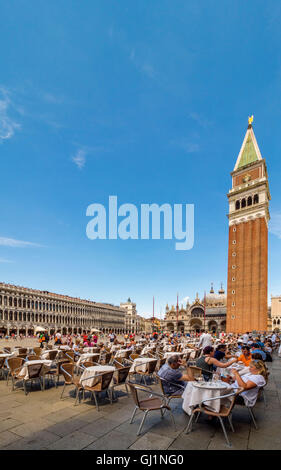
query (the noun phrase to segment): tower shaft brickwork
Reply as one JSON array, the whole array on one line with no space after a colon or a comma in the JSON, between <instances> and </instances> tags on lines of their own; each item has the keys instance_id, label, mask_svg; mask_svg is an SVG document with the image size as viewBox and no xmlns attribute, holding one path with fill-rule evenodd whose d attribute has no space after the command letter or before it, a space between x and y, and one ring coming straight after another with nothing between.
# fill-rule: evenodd
<instances>
[{"instance_id":1,"label":"tower shaft brickwork","mask_svg":"<svg viewBox=\"0 0 281 470\"><path fill-rule=\"evenodd\" d=\"M227 332L240 333L254 330L261 331L267 329L267 322L268 272L268 239L269 203L270 197L267 172L265 160L261 156L251 124L249 125L232 175L232 189L228 192L229 206L229 215L228 277L227 300L227 322L226 326Z\"/></svg>"}]
</instances>

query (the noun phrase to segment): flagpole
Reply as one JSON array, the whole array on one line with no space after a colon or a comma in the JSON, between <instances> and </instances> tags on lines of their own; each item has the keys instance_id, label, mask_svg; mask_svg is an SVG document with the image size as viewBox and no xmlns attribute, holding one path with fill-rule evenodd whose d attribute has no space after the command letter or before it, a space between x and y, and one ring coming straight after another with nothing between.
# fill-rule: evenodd
<instances>
[{"instance_id":1,"label":"flagpole","mask_svg":"<svg viewBox=\"0 0 281 470\"><path fill-rule=\"evenodd\" d=\"M153 297L153 327L152 328L154 333L154 295Z\"/></svg>"},{"instance_id":2,"label":"flagpole","mask_svg":"<svg viewBox=\"0 0 281 470\"><path fill-rule=\"evenodd\" d=\"M204 331L206 328L206 290L204 293Z\"/></svg>"},{"instance_id":3,"label":"flagpole","mask_svg":"<svg viewBox=\"0 0 281 470\"><path fill-rule=\"evenodd\" d=\"M178 331L178 315L179 311L178 298L178 293L177 296L177 333Z\"/></svg>"}]
</instances>

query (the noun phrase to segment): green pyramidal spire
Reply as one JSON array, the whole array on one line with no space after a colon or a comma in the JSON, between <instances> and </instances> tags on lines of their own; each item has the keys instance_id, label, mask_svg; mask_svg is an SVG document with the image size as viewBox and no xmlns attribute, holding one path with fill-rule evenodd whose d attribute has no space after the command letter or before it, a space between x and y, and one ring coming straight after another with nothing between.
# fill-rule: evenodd
<instances>
[{"instance_id":1,"label":"green pyramidal spire","mask_svg":"<svg viewBox=\"0 0 281 470\"><path fill-rule=\"evenodd\" d=\"M238 168L240 168L256 161L259 159L253 142L251 133L249 132L239 163Z\"/></svg>"}]
</instances>

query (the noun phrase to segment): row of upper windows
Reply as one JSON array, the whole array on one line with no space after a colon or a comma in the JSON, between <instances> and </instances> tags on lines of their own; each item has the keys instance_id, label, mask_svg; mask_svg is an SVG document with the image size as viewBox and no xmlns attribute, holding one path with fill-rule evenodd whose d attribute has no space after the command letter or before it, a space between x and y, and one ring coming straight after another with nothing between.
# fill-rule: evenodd
<instances>
[{"instance_id":1,"label":"row of upper windows","mask_svg":"<svg viewBox=\"0 0 281 470\"><path fill-rule=\"evenodd\" d=\"M237 200L235 204L235 209L238 210L245 207L250 206L254 204L258 204L259 202L259 196L260 195L256 194L252 197L252 196L247 197L249 198L244 198L240 200Z\"/></svg>"},{"instance_id":2,"label":"row of upper windows","mask_svg":"<svg viewBox=\"0 0 281 470\"><path fill-rule=\"evenodd\" d=\"M74 318L70 317L62 317L53 315L47 316L49 315L40 315L32 313L18 312L6 312L8 311L2 312L0 309L0 320L23 321L31 321L47 323L70 323L75 324L79 322L86 325L86 319L82 319L77 317Z\"/></svg>"},{"instance_id":3,"label":"row of upper windows","mask_svg":"<svg viewBox=\"0 0 281 470\"><path fill-rule=\"evenodd\" d=\"M87 309L86 310L79 308L75 307L71 307L58 304L51 304L43 302L33 301L28 300L19 298L20 299L0 295L0 305L15 307L25 308L29 308L37 310L50 311L64 313L90 315L92 314L92 311ZM103 313L95 309L95 313L101 314Z\"/></svg>"}]
</instances>

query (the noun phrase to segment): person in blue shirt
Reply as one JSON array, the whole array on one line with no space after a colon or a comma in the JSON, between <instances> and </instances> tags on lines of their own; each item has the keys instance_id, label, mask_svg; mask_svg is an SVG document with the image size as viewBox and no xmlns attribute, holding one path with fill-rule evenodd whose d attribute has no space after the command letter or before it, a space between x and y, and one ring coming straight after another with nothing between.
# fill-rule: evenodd
<instances>
[{"instance_id":1,"label":"person in blue shirt","mask_svg":"<svg viewBox=\"0 0 281 470\"><path fill-rule=\"evenodd\" d=\"M258 343L253 343L251 349L251 353L253 354L257 353L261 355L263 361L267 360L266 359L266 354L260 347Z\"/></svg>"},{"instance_id":2,"label":"person in blue shirt","mask_svg":"<svg viewBox=\"0 0 281 470\"><path fill-rule=\"evenodd\" d=\"M165 394L170 395L175 395L182 394L186 385L188 381L194 381L194 377L189 368L184 371L180 369L182 363L178 355L174 355L169 357L167 361L160 369L157 375L162 379L162 383Z\"/></svg>"}]
</instances>

